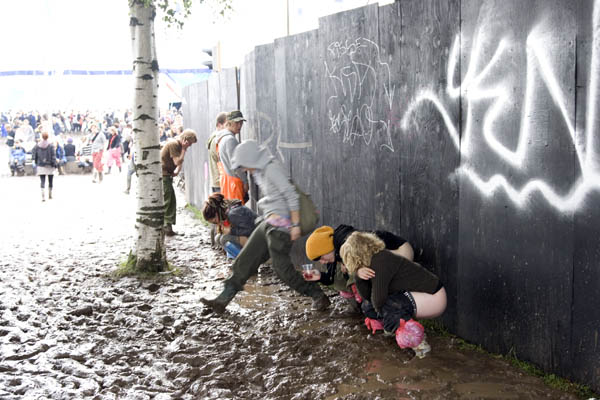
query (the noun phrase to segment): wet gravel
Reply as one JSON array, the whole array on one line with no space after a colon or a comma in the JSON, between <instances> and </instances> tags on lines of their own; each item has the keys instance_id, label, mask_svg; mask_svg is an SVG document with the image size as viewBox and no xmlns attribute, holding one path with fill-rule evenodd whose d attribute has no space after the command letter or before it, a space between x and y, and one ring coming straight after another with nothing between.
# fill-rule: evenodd
<instances>
[{"instance_id":1,"label":"wet gravel","mask_svg":"<svg viewBox=\"0 0 600 400\"><path fill-rule=\"evenodd\" d=\"M545 386L541 380L518 371L502 360L474 351L459 349L455 339L428 335L433 350L424 360L415 359L412 350L399 350L392 338L369 334L360 317L346 312L344 300L330 291L332 306L327 312L310 311L310 300L295 294L282 285L267 266L263 266L231 304L224 316L213 315L200 304L199 297L217 295L231 263L220 253L210 248L208 230L183 209L184 197L179 198L177 230L185 232L186 236L166 239L168 259L180 272L146 280L135 278L112 279L110 275L133 247L136 196L123 194L126 173L109 175L101 185L91 183L91 176L56 176L55 199L41 203L37 177L0 177L2 221L0 237L0 398L62 399L79 398L108 399L518 399L571 399L575 397Z\"/></svg>"}]
</instances>

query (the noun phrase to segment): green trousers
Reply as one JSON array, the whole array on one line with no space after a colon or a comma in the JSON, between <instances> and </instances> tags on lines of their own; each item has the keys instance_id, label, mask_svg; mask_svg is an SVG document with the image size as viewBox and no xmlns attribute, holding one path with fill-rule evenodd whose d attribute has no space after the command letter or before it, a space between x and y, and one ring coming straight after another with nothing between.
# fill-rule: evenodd
<instances>
[{"instance_id":1,"label":"green trousers","mask_svg":"<svg viewBox=\"0 0 600 400\"><path fill-rule=\"evenodd\" d=\"M300 272L295 269L291 261L290 254L292 243L289 233L276 228L263 221L256 227L232 265L233 274L225 281L225 285L229 285L239 291L243 290L243 286L250 277L257 274L259 266L271 257L272 267L278 277L291 288L303 295L315 298L323 294L319 285L315 282L305 281Z\"/></svg>"},{"instance_id":2,"label":"green trousers","mask_svg":"<svg viewBox=\"0 0 600 400\"><path fill-rule=\"evenodd\" d=\"M164 202L164 225L172 225L176 224L176 197L175 192L173 188L173 177L169 176L163 176L162 179L163 184Z\"/></svg>"}]
</instances>

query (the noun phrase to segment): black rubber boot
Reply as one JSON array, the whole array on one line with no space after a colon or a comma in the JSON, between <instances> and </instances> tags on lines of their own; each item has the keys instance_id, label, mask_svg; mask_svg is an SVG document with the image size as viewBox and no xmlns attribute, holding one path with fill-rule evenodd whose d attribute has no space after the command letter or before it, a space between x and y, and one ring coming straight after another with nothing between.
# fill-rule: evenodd
<instances>
[{"instance_id":1,"label":"black rubber boot","mask_svg":"<svg viewBox=\"0 0 600 400\"><path fill-rule=\"evenodd\" d=\"M312 307L311 305L312 310L319 311L324 311L329 307L330 303L328 296L321 292L320 294L313 298Z\"/></svg>"},{"instance_id":2,"label":"black rubber boot","mask_svg":"<svg viewBox=\"0 0 600 400\"><path fill-rule=\"evenodd\" d=\"M215 299L209 300L211 299L201 298L200 301L215 312L221 314L225 311L226 307L235 296L237 294L238 290L231 285L225 284L223 291Z\"/></svg>"}]
</instances>

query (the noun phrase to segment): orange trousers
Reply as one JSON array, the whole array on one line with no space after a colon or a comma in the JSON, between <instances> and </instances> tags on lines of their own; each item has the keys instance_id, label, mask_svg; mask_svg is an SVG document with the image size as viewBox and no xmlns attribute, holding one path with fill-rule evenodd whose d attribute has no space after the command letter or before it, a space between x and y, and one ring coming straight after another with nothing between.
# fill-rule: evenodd
<instances>
[{"instance_id":1,"label":"orange trousers","mask_svg":"<svg viewBox=\"0 0 600 400\"><path fill-rule=\"evenodd\" d=\"M218 162L218 166L220 174L220 184L221 192L225 199L238 199L244 203L244 191L243 182L240 178L228 175L225 172L221 162Z\"/></svg>"}]
</instances>

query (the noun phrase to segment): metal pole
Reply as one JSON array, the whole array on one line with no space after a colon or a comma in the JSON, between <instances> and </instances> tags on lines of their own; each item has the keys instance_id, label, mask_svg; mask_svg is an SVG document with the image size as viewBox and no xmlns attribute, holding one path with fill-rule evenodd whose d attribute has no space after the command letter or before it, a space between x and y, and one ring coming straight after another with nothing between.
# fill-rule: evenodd
<instances>
[{"instance_id":1,"label":"metal pole","mask_svg":"<svg viewBox=\"0 0 600 400\"><path fill-rule=\"evenodd\" d=\"M287 36L291 35L290 34L290 27L289 10L289 0L287 0L286 3L286 10L287 28Z\"/></svg>"}]
</instances>

